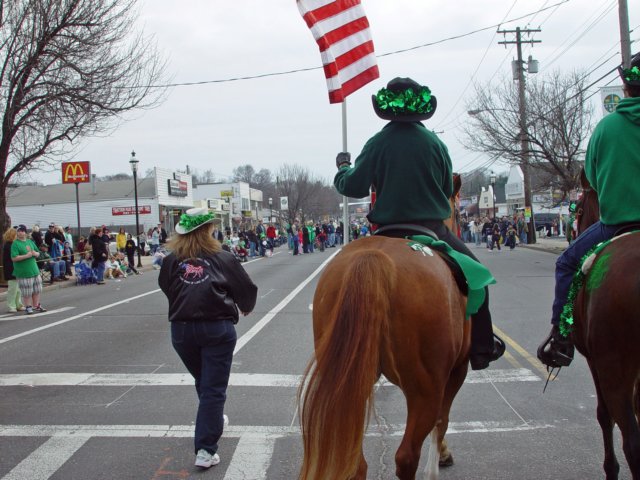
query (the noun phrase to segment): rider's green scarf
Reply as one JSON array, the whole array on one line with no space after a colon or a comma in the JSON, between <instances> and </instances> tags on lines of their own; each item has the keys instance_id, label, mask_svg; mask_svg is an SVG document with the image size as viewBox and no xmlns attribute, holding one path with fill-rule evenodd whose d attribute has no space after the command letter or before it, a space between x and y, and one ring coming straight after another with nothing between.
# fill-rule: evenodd
<instances>
[{"instance_id":1,"label":"rider's green scarf","mask_svg":"<svg viewBox=\"0 0 640 480\"><path fill-rule=\"evenodd\" d=\"M418 243L418 246L426 246L447 254L452 259L459 265L466 279L469 291L468 296L466 314L469 316L475 314L484 302L486 296L485 287L496 282L490 271L483 265L469 256L454 250L448 244L444 242L425 235L416 235L408 237L408 239ZM420 249L414 247L416 244L408 244L415 249Z\"/></svg>"}]
</instances>

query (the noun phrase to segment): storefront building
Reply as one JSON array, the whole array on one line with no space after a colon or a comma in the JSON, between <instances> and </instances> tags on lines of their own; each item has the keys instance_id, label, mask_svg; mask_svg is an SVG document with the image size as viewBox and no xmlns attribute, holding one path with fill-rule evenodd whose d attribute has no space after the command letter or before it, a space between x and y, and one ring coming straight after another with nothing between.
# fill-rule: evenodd
<instances>
[{"instance_id":1,"label":"storefront building","mask_svg":"<svg viewBox=\"0 0 640 480\"><path fill-rule=\"evenodd\" d=\"M63 184L44 186L18 186L7 190L7 209L13 225L24 224L30 229L36 224L45 230L51 222L63 226L70 226L73 233L78 236L78 206L76 202L75 185ZM91 183L79 183L78 188L80 219L80 234L86 235L90 227L105 225L111 231L117 231L122 225L127 233L135 234L136 217L135 212L135 196L133 179L98 181L93 175ZM153 176L138 179L137 185L138 203L138 213L140 230L145 232L161 223L168 232L172 231L182 212L193 206L191 176L166 169L155 168Z\"/></svg>"}]
</instances>

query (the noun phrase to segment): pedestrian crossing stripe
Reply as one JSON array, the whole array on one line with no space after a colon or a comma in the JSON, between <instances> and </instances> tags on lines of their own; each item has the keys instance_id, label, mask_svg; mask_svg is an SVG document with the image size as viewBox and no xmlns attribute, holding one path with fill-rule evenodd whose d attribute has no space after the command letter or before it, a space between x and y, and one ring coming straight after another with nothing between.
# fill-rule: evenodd
<instances>
[{"instance_id":1,"label":"pedestrian crossing stripe","mask_svg":"<svg viewBox=\"0 0 640 480\"><path fill-rule=\"evenodd\" d=\"M54 373L0 374L0 387L28 386L33 387L60 386L176 386L194 386L193 377L187 373L144 374L108 373ZM493 369L469 372L465 381L468 384L475 384L517 382L536 382L542 380L530 370L525 368L515 369ZM296 388L300 385L301 375L256 374L246 373L232 373L230 377L229 386L236 387L279 387ZM383 377L378 383L379 387L393 386Z\"/></svg>"}]
</instances>

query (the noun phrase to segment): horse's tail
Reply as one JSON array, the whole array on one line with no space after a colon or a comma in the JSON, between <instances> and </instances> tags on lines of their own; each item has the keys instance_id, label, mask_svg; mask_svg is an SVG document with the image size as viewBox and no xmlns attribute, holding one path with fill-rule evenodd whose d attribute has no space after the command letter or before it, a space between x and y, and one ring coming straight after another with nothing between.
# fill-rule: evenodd
<instances>
[{"instance_id":1,"label":"horse's tail","mask_svg":"<svg viewBox=\"0 0 640 480\"><path fill-rule=\"evenodd\" d=\"M356 472L360 461L365 427L372 409L373 387L380 373L380 348L389 350L388 333L389 329L390 295L395 285L396 269L389 255L377 250L365 250L355 255L342 279L332 277L331 281L341 281L340 289L330 314L322 320L322 336L316 339L315 357L307 366L298 395L304 450L304 457L300 480L318 480L351 478Z\"/></svg>"}]
</instances>

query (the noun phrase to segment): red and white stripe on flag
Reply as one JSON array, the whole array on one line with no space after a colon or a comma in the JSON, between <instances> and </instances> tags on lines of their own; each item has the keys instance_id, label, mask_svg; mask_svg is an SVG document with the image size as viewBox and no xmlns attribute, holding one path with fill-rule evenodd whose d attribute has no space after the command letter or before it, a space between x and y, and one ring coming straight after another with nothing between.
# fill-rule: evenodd
<instances>
[{"instance_id":1,"label":"red and white stripe on flag","mask_svg":"<svg viewBox=\"0 0 640 480\"><path fill-rule=\"evenodd\" d=\"M320 49L323 66L328 85L330 103L341 103L348 95L380 76L377 65L368 21L359 0L297 0L298 7Z\"/></svg>"}]
</instances>

